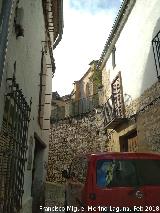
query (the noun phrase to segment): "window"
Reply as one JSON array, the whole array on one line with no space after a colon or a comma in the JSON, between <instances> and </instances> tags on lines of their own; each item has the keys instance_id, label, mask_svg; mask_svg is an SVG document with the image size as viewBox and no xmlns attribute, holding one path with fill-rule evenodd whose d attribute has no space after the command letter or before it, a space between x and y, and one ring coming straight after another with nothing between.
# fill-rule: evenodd
<instances>
[{"instance_id":1,"label":"window","mask_svg":"<svg viewBox=\"0 0 160 213\"><path fill-rule=\"evenodd\" d=\"M15 22L15 29L16 37L22 36L23 38L24 36L24 29L23 25L24 13L24 9L22 7L20 8L17 7L16 10L16 14L14 22Z\"/></svg>"},{"instance_id":2,"label":"window","mask_svg":"<svg viewBox=\"0 0 160 213\"><path fill-rule=\"evenodd\" d=\"M111 128L112 129L116 128L124 119L125 121L125 108L123 94L123 89L121 73L120 71L118 74L112 82L111 85L111 96L107 101L104 106L104 113L105 117L104 121L104 125Z\"/></svg>"},{"instance_id":3,"label":"window","mask_svg":"<svg viewBox=\"0 0 160 213\"><path fill-rule=\"evenodd\" d=\"M112 65L113 69L114 69L116 65L115 56L116 48L114 47L112 51Z\"/></svg>"},{"instance_id":4,"label":"window","mask_svg":"<svg viewBox=\"0 0 160 213\"><path fill-rule=\"evenodd\" d=\"M160 160L154 160L135 159L131 160L101 160L97 161L96 174L97 185L102 188L107 187L132 187L150 185L160 185Z\"/></svg>"},{"instance_id":5,"label":"window","mask_svg":"<svg viewBox=\"0 0 160 213\"><path fill-rule=\"evenodd\" d=\"M135 160L135 164L137 172L139 175L139 184L142 185L160 185L160 160Z\"/></svg>"},{"instance_id":6,"label":"window","mask_svg":"<svg viewBox=\"0 0 160 213\"><path fill-rule=\"evenodd\" d=\"M118 74L112 82L111 84L112 98L112 105L113 103L114 112L117 117L124 117L125 112L124 105L123 91L122 80L121 72L118 73Z\"/></svg>"},{"instance_id":7,"label":"window","mask_svg":"<svg viewBox=\"0 0 160 213\"><path fill-rule=\"evenodd\" d=\"M8 87L7 93L5 97L5 102L2 127L0 134L0 183L2 183L0 188L1 202L1 207L8 212L19 212L22 206L22 202L24 179L25 161L26 157L27 147L27 143L28 127L30 119L31 106L31 102L28 104L24 95L18 84L14 75L13 78L7 79L7 89ZM13 196L7 196L9 195L15 195Z\"/></svg>"},{"instance_id":8,"label":"window","mask_svg":"<svg viewBox=\"0 0 160 213\"><path fill-rule=\"evenodd\" d=\"M154 38L153 37L152 44L153 49L155 64L157 73L157 77L160 82L160 53L159 55L160 51L160 30Z\"/></svg>"},{"instance_id":9,"label":"window","mask_svg":"<svg viewBox=\"0 0 160 213\"><path fill-rule=\"evenodd\" d=\"M104 187L109 186L109 185L113 179L113 170L115 166L115 161L111 160L100 160L97 162L96 175L97 185L100 187Z\"/></svg>"}]
</instances>

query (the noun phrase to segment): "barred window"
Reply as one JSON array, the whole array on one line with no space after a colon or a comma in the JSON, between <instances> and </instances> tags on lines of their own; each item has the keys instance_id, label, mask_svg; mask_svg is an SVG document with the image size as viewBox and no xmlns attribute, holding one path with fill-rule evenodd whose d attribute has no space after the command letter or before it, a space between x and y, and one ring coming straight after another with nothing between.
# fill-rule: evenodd
<instances>
[{"instance_id":1,"label":"barred window","mask_svg":"<svg viewBox=\"0 0 160 213\"><path fill-rule=\"evenodd\" d=\"M160 81L160 30L154 38L153 37L152 44L153 50L155 63L157 75L158 80Z\"/></svg>"}]
</instances>

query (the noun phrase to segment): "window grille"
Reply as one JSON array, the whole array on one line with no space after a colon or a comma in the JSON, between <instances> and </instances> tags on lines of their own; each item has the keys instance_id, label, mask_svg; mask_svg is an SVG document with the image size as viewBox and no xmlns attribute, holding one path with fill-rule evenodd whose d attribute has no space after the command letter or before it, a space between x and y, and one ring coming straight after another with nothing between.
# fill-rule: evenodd
<instances>
[{"instance_id":1,"label":"window grille","mask_svg":"<svg viewBox=\"0 0 160 213\"><path fill-rule=\"evenodd\" d=\"M110 127L113 128L121 122L125 116L125 109L123 95L123 91L122 82L121 73L120 71L113 81L111 85L111 92L112 90L111 96L104 105L104 111L103 109L105 119L104 120L104 125L107 126L110 124Z\"/></svg>"},{"instance_id":2,"label":"window grille","mask_svg":"<svg viewBox=\"0 0 160 213\"><path fill-rule=\"evenodd\" d=\"M157 75L158 80L160 81L160 30L154 38L153 37L152 44L153 50L155 63Z\"/></svg>"},{"instance_id":3,"label":"window grille","mask_svg":"<svg viewBox=\"0 0 160 213\"><path fill-rule=\"evenodd\" d=\"M22 92L19 88L19 86L16 82L14 76L13 79L8 79L9 86L9 90L5 97L5 103L3 119L2 127L0 131L0 212L5 213L12 213L19 212L22 206L22 201L24 178L24 172L26 159L27 143L27 137L29 121L31 108L31 100L29 106Z\"/></svg>"}]
</instances>

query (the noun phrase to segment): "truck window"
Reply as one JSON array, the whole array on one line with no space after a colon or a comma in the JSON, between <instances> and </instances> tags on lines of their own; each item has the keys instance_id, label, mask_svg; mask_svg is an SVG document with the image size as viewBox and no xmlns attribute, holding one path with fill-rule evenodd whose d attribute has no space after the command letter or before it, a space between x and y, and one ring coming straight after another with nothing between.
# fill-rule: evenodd
<instances>
[{"instance_id":1,"label":"truck window","mask_svg":"<svg viewBox=\"0 0 160 213\"><path fill-rule=\"evenodd\" d=\"M131 161L125 160L99 160L101 161L97 162L97 185L101 187L108 187L133 186L137 185L136 171L134 166Z\"/></svg>"},{"instance_id":2,"label":"truck window","mask_svg":"<svg viewBox=\"0 0 160 213\"><path fill-rule=\"evenodd\" d=\"M98 186L101 187L132 187L150 185L160 185L160 160L134 159L132 160L99 160L97 161L96 170L96 181Z\"/></svg>"}]
</instances>

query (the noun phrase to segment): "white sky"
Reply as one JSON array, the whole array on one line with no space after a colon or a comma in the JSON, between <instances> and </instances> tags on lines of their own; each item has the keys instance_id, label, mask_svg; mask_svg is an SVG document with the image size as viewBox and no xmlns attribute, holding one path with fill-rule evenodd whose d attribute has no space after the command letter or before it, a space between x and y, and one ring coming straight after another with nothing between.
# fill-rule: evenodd
<instances>
[{"instance_id":1,"label":"white sky","mask_svg":"<svg viewBox=\"0 0 160 213\"><path fill-rule=\"evenodd\" d=\"M52 81L52 85L53 91L57 91L61 96L63 95L70 94L73 88L73 83L75 80L79 80L88 69L89 67L89 63L93 60L97 60L99 59L104 46L116 16L121 0L86 0L84 4L84 0L64 0L63 6L64 26L63 33L61 41L54 51L54 54L56 66L56 71L54 77ZM112 5L106 8L106 4L101 8L95 7L101 2L109 4L112 1ZM79 7L74 6L69 3L75 4L77 1L77 4L81 3L81 5L78 5ZM85 7L83 9L83 4Z\"/></svg>"}]
</instances>

